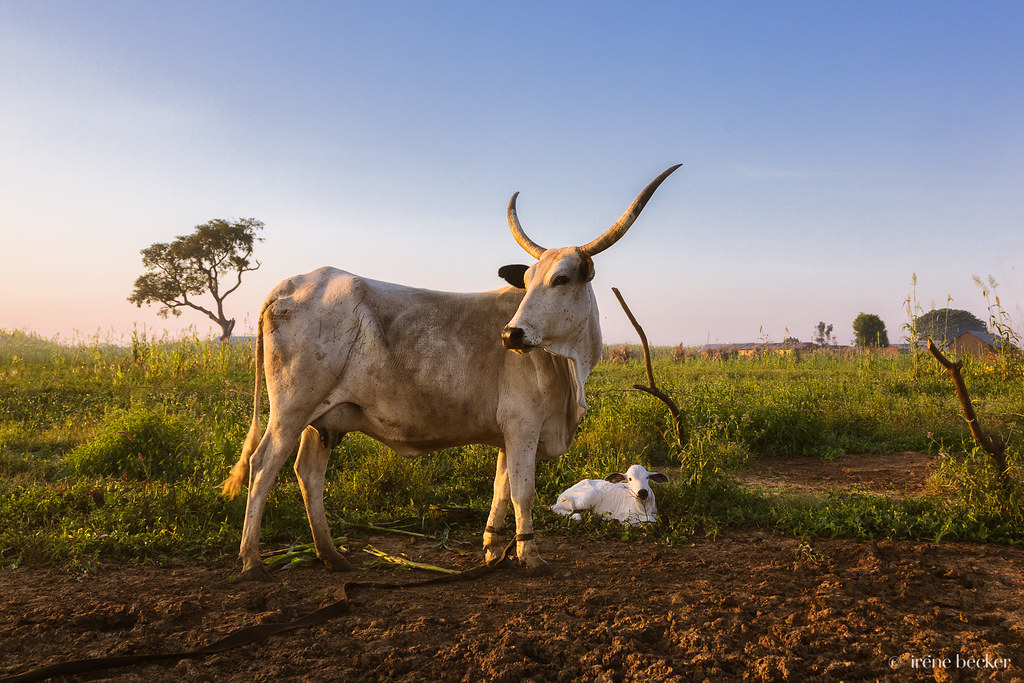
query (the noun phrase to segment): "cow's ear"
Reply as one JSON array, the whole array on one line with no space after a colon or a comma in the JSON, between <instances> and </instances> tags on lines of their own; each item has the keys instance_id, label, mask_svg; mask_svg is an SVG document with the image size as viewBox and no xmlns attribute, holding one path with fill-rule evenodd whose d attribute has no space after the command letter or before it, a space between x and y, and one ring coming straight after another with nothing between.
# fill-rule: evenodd
<instances>
[{"instance_id":1,"label":"cow's ear","mask_svg":"<svg viewBox=\"0 0 1024 683\"><path fill-rule=\"evenodd\" d=\"M500 267L497 274L515 288L525 289L524 275L530 266L519 264L513 264Z\"/></svg>"},{"instance_id":2,"label":"cow's ear","mask_svg":"<svg viewBox=\"0 0 1024 683\"><path fill-rule=\"evenodd\" d=\"M616 472L609 475L604 480L614 483L618 483L626 481L626 477L624 474Z\"/></svg>"},{"instance_id":3,"label":"cow's ear","mask_svg":"<svg viewBox=\"0 0 1024 683\"><path fill-rule=\"evenodd\" d=\"M579 268L579 273L580 279L584 282L589 282L593 280L595 276L594 264L592 258L587 254L583 254Z\"/></svg>"},{"instance_id":4,"label":"cow's ear","mask_svg":"<svg viewBox=\"0 0 1024 683\"><path fill-rule=\"evenodd\" d=\"M648 482L661 483L667 483L669 480L666 474L656 472L649 472Z\"/></svg>"}]
</instances>

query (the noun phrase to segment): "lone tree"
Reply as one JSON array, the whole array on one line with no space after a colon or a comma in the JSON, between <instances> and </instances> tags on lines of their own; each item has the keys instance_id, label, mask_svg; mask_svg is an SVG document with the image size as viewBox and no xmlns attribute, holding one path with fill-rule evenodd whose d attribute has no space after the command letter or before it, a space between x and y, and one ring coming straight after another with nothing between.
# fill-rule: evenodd
<instances>
[{"instance_id":1,"label":"lone tree","mask_svg":"<svg viewBox=\"0 0 1024 683\"><path fill-rule=\"evenodd\" d=\"M878 315L861 312L853 322L856 345L862 348L875 347L880 347L884 348L890 346L885 325Z\"/></svg>"},{"instance_id":2,"label":"lone tree","mask_svg":"<svg viewBox=\"0 0 1024 683\"><path fill-rule=\"evenodd\" d=\"M832 334L833 326L831 323L827 325L822 321L820 321L814 330L818 333L814 337L814 342L820 346L828 346L832 341Z\"/></svg>"},{"instance_id":3,"label":"lone tree","mask_svg":"<svg viewBox=\"0 0 1024 683\"><path fill-rule=\"evenodd\" d=\"M262 240L255 233L265 227L261 221L251 218L244 218L231 222L221 219L212 220L205 224L196 226L192 234L178 237L171 243L156 243L142 250L143 264L147 271L135 281L133 294L127 299L139 307L145 304L160 303L158 314L165 319L169 313L180 317L182 308L191 308L205 314L220 326L222 331L221 340L226 342L230 337L236 320L227 318L223 306L223 300L240 286L243 273L257 270L261 264L251 257L255 243ZM195 302L193 298L208 293L214 298L214 310Z\"/></svg>"}]
</instances>

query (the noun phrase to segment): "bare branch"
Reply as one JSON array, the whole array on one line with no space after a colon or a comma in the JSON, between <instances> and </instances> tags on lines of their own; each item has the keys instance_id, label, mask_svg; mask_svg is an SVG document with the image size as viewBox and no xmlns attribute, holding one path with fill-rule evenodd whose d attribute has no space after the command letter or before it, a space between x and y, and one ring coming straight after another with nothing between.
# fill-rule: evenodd
<instances>
[{"instance_id":1,"label":"bare branch","mask_svg":"<svg viewBox=\"0 0 1024 683\"><path fill-rule=\"evenodd\" d=\"M642 346L649 386L636 384L633 388L643 391L657 398L666 404L672 415L680 445L684 443L684 432L681 412L674 400L658 388L655 383L647 336L627 305L618 289L613 286L612 290L628 318L641 339Z\"/></svg>"},{"instance_id":2,"label":"bare branch","mask_svg":"<svg viewBox=\"0 0 1024 683\"><path fill-rule=\"evenodd\" d=\"M215 314L211 311L190 301L187 296L183 296L183 301L171 300L161 300L161 304L166 308L173 309L184 307L191 308L206 315L215 321L217 320Z\"/></svg>"},{"instance_id":3,"label":"bare branch","mask_svg":"<svg viewBox=\"0 0 1024 683\"><path fill-rule=\"evenodd\" d=\"M962 362L952 362L941 353L930 338L927 344L927 348L941 365L949 371L958 397L972 436L982 449L986 451L991 457L998 470L1000 482L1004 485L1008 484L1007 466L1005 453L1006 445L998 434L990 437L982 430L960 371Z\"/></svg>"},{"instance_id":4,"label":"bare branch","mask_svg":"<svg viewBox=\"0 0 1024 683\"><path fill-rule=\"evenodd\" d=\"M237 271L236 283L222 295L222 299L225 298L236 290L240 285L242 281L242 273L245 272L255 271L260 267L261 263L256 261L256 267L240 267Z\"/></svg>"}]
</instances>

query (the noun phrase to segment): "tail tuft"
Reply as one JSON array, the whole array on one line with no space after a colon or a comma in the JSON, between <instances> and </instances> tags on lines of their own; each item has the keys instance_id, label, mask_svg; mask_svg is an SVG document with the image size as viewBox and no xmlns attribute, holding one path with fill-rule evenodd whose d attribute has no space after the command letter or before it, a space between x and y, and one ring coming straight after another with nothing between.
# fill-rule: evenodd
<instances>
[{"instance_id":1,"label":"tail tuft","mask_svg":"<svg viewBox=\"0 0 1024 683\"><path fill-rule=\"evenodd\" d=\"M247 484L249 475L249 459L246 457L241 457L234 465L229 475L219 486L221 489L221 496L230 500L237 496L241 490L243 486Z\"/></svg>"}]
</instances>

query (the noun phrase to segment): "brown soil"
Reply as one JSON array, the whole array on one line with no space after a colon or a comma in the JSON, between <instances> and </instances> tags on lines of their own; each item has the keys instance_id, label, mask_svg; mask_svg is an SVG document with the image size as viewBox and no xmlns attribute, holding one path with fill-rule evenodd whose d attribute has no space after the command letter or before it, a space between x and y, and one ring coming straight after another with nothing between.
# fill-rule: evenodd
<instances>
[{"instance_id":1,"label":"brown soil","mask_svg":"<svg viewBox=\"0 0 1024 683\"><path fill-rule=\"evenodd\" d=\"M981 544L794 539L743 529L676 547L644 543L593 543L543 536L538 543L557 574L547 578L528 578L516 570L503 570L476 581L394 591L352 590L352 610L333 621L206 658L114 670L82 677L124 680L567 681L698 680L1024 680L1024 549ZM228 563L147 567L101 564L88 573L24 567L0 572L0 677L68 659L196 648L245 625L290 620L334 601L343 580L407 581L431 575L417 571L366 567L349 575L331 574L316 566L278 573L270 583L218 584L237 567ZM804 462L753 466L756 477L780 477L773 485L783 485L788 471L794 485L839 487L848 477L867 488L914 492L921 462L891 455L888 461L912 463L904 477L876 474L859 456L848 460ZM479 560L478 552L431 549L424 542L389 536L370 539L379 548L433 564L467 569Z\"/></svg>"},{"instance_id":2,"label":"brown soil","mask_svg":"<svg viewBox=\"0 0 1024 683\"><path fill-rule=\"evenodd\" d=\"M896 453L845 455L830 461L809 457L788 457L766 458L751 464L739 477L741 482L774 490L802 491L813 492L829 489L857 490L896 495L919 495L925 492L928 478L937 470L937 456L909 451Z\"/></svg>"}]
</instances>

